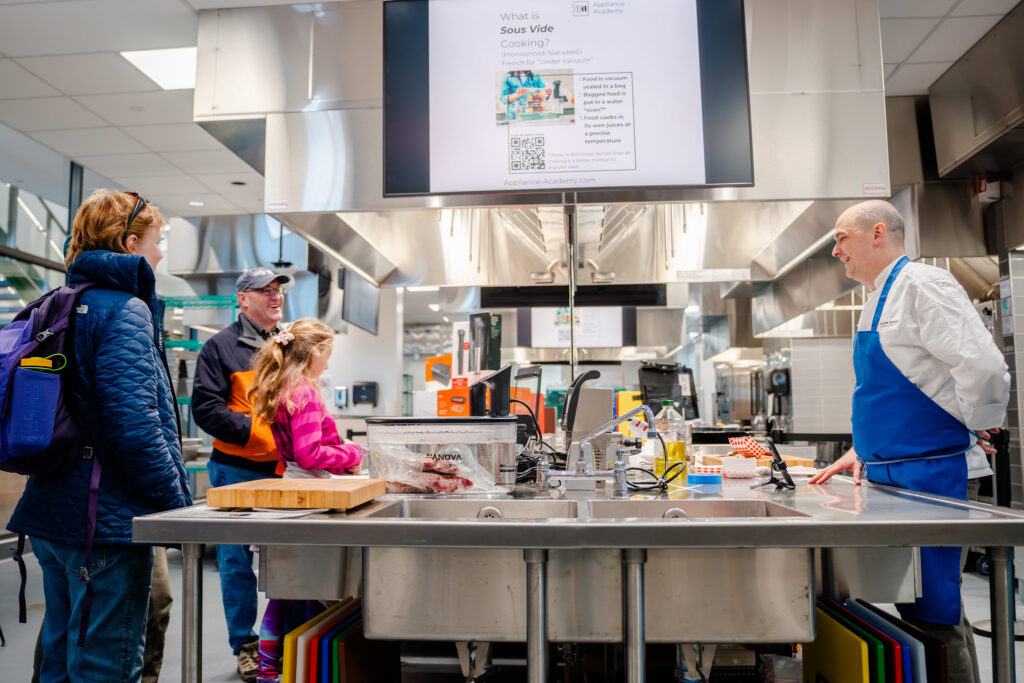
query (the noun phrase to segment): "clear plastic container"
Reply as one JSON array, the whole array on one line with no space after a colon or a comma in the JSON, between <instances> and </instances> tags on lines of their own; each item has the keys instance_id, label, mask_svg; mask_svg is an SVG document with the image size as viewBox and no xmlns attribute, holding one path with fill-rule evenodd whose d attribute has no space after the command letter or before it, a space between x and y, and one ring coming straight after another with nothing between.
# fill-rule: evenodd
<instances>
[{"instance_id":1,"label":"clear plastic container","mask_svg":"<svg viewBox=\"0 0 1024 683\"><path fill-rule=\"evenodd\" d=\"M474 493L508 491L514 488L516 475L515 450L516 418L463 417L459 418L370 418L366 419L370 477L385 479L389 493Z\"/></svg>"}]
</instances>

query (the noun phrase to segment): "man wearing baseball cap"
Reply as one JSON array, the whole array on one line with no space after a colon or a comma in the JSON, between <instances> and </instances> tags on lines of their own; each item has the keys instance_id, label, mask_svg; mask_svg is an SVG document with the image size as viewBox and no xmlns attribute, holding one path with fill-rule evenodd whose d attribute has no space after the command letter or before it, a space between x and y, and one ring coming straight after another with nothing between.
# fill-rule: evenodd
<instances>
[{"instance_id":1,"label":"man wearing baseball cap","mask_svg":"<svg viewBox=\"0 0 1024 683\"><path fill-rule=\"evenodd\" d=\"M251 358L270 336L279 331L277 326L282 317L283 293L294 281L290 275L276 273L268 268L259 267L246 270L236 279L236 295L240 313L236 321L205 342L198 356L192 399L192 414L197 425L215 438L208 467L210 482L214 487L277 476L278 457L269 425L253 419L246 393L252 382ZM217 547L218 566L230 644L238 662L238 673L244 681L254 681L256 677L258 636L254 630L257 616L257 581L252 569L252 555L247 546L221 546Z\"/></svg>"}]
</instances>

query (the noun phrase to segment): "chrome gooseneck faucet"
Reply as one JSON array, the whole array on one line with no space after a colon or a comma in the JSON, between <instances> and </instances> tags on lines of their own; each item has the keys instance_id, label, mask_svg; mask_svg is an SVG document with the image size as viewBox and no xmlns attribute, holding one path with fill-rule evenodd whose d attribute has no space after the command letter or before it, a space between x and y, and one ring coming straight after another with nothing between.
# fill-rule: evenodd
<instances>
[{"instance_id":1,"label":"chrome gooseneck faucet","mask_svg":"<svg viewBox=\"0 0 1024 683\"><path fill-rule=\"evenodd\" d=\"M626 464L623 458L623 449L617 449L615 461L611 470L588 470L587 458L593 456L592 440L610 431L622 423L643 412L648 421L649 427L647 433L648 438L657 437L653 411L646 405L641 405L620 416L617 416L583 436L580 441L569 445L569 460L572 460L572 468L554 475L554 479L613 479L616 494L624 495L627 491L626 474ZM536 483L541 486L547 486L552 476L549 463L546 458L537 465ZM571 457L575 451L576 458Z\"/></svg>"}]
</instances>

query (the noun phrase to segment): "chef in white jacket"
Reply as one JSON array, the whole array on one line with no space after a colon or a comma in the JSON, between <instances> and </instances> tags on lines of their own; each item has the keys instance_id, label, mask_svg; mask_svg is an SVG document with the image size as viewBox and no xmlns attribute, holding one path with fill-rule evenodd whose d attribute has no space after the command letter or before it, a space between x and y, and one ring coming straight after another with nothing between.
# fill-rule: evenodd
<instances>
[{"instance_id":1,"label":"chef in white jacket","mask_svg":"<svg viewBox=\"0 0 1024 683\"><path fill-rule=\"evenodd\" d=\"M977 433L1003 424L1009 393L1009 376L1005 362L962 287L946 270L908 261L904 249L904 220L889 202L874 200L852 206L837 219L833 254L844 263L847 275L873 290L861 313L854 348L856 383L853 398L853 449L809 481L813 484L823 483L839 471L850 470L859 485L862 472L869 481L963 499L967 496L969 468L975 476L987 470L979 460ZM963 613L960 591L961 548L922 548L922 596L914 603L897 605L902 617L946 642L950 680L980 683L971 629Z\"/></svg>"}]
</instances>

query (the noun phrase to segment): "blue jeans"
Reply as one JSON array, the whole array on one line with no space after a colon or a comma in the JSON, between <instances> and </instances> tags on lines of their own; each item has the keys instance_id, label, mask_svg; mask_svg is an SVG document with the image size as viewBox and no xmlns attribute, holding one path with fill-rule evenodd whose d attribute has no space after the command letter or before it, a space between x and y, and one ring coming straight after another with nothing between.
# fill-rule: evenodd
<instances>
[{"instance_id":1,"label":"blue jeans","mask_svg":"<svg viewBox=\"0 0 1024 683\"><path fill-rule=\"evenodd\" d=\"M56 544L37 538L31 538L33 550L42 569L45 601L45 615L41 633L43 660L40 672L40 683L55 683L69 681L94 681L98 683L132 683L141 680L145 634L154 552L151 546L114 545L94 546L89 571L94 594L84 649L77 646L81 622L81 612L86 591L78 573L84 565L84 549Z\"/></svg>"},{"instance_id":2,"label":"blue jeans","mask_svg":"<svg viewBox=\"0 0 1024 683\"><path fill-rule=\"evenodd\" d=\"M237 655L243 645L256 641L258 637L254 629L257 617L257 580L252 568L253 555L248 546L232 545L217 545L217 556L223 606L227 623L229 642L233 652ZM210 461L207 465L211 486L217 487L266 478L268 475Z\"/></svg>"}]
</instances>

